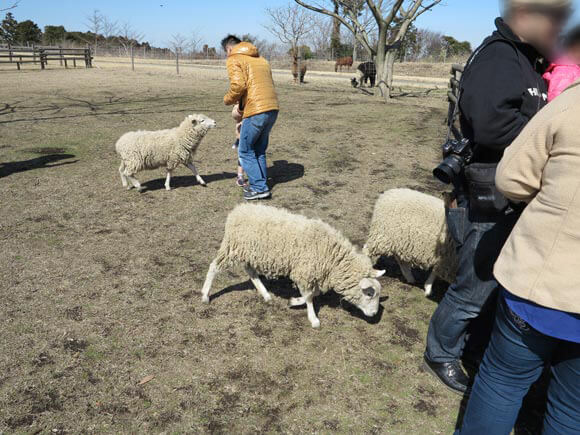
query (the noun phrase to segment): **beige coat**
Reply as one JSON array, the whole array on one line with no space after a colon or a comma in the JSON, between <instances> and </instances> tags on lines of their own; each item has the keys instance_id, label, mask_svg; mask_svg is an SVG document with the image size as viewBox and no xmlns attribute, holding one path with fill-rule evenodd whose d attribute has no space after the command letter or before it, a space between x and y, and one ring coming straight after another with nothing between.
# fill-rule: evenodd
<instances>
[{"instance_id":1,"label":"beige coat","mask_svg":"<svg viewBox=\"0 0 580 435\"><path fill-rule=\"evenodd\" d=\"M577 82L534 117L515 142L508 148L498 169L496 181L499 189L512 200L529 203L506 244L495 266L495 274L498 281L513 294L543 306L568 312L580 314L580 82Z\"/></svg>"},{"instance_id":2,"label":"beige coat","mask_svg":"<svg viewBox=\"0 0 580 435\"><path fill-rule=\"evenodd\" d=\"M244 119L259 114L279 109L278 99L275 89L270 66L268 62L260 56L257 48L248 42L242 42L234 47L227 61L227 69L230 81L230 88L224 99L225 105L231 105L242 103Z\"/></svg>"}]
</instances>

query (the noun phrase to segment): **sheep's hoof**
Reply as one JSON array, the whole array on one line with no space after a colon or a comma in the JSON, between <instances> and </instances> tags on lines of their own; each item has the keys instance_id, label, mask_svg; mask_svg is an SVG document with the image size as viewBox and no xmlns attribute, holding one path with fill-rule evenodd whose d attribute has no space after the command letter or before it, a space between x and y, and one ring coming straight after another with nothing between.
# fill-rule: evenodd
<instances>
[{"instance_id":1,"label":"sheep's hoof","mask_svg":"<svg viewBox=\"0 0 580 435\"><path fill-rule=\"evenodd\" d=\"M129 185L123 187L127 188L125 189L129 191L133 189L133 186Z\"/></svg>"},{"instance_id":2,"label":"sheep's hoof","mask_svg":"<svg viewBox=\"0 0 580 435\"><path fill-rule=\"evenodd\" d=\"M319 320L318 320L311 322L312 328L316 329L320 329L320 327L321 325Z\"/></svg>"},{"instance_id":3,"label":"sheep's hoof","mask_svg":"<svg viewBox=\"0 0 580 435\"><path fill-rule=\"evenodd\" d=\"M425 289L425 297L430 297L432 294L432 286L426 286Z\"/></svg>"},{"instance_id":4,"label":"sheep's hoof","mask_svg":"<svg viewBox=\"0 0 580 435\"><path fill-rule=\"evenodd\" d=\"M272 298L271 295L267 294L269 295L264 296L264 300L266 303L270 303L272 302Z\"/></svg>"},{"instance_id":5,"label":"sheep's hoof","mask_svg":"<svg viewBox=\"0 0 580 435\"><path fill-rule=\"evenodd\" d=\"M166 191L171 191L172 190L171 187L166 187L168 186L165 187Z\"/></svg>"},{"instance_id":6,"label":"sheep's hoof","mask_svg":"<svg viewBox=\"0 0 580 435\"><path fill-rule=\"evenodd\" d=\"M202 296L202 303L207 304L211 303L210 302L210 298L207 296Z\"/></svg>"}]
</instances>

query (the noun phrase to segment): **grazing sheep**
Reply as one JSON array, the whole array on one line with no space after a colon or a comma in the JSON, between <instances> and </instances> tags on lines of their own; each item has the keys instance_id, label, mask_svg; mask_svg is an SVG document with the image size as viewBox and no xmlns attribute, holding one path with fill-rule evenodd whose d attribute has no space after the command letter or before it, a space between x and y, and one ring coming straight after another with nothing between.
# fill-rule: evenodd
<instances>
[{"instance_id":1,"label":"grazing sheep","mask_svg":"<svg viewBox=\"0 0 580 435\"><path fill-rule=\"evenodd\" d=\"M383 256L391 256L396 259L406 280L410 283L415 283L411 268L413 267L425 270L433 270L425 285L425 295L430 297L435 279L439 277L450 283L455 279L457 268L456 248L447 228L445 205L442 200L419 192L407 189L394 189L386 192L378 199L372 220L369 237L363 251L372 258Z\"/></svg>"},{"instance_id":2,"label":"grazing sheep","mask_svg":"<svg viewBox=\"0 0 580 435\"><path fill-rule=\"evenodd\" d=\"M181 164L187 166L202 185L206 184L197 171L193 162L193 157L199 145L209 130L217 126L215 121L203 115L190 115L182 122L180 126L172 129L156 131L139 131L127 133L120 138L116 144L116 151L122 160L119 170L123 186L130 190L133 186L138 190L142 189L141 185L134 175L141 171L165 167L167 171L165 186L166 190L170 190L171 174Z\"/></svg>"},{"instance_id":3,"label":"grazing sheep","mask_svg":"<svg viewBox=\"0 0 580 435\"><path fill-rule=\"evenodd\" d=\"M292 214L285 210L261 205L240 205L231 212L227 219L224 238L217 256L210 266L202 292L202 301L209 304L209 294L214 278L219 271L239 265L244 266L258 292L267 303L272 298L258 276L263 275L271 278L288 277L296 284L301 294L301 298L292 298L289 303L290 307L306 305L308 318L314 328L321 326L314 309L313 301L315 297L332 289L349 302L355 305L368 317L375 316L378 312L381 286L377 279L386 272L374 270L370 259L361 253L339 232L323 222Z\"/></svg>"}]
</instances>

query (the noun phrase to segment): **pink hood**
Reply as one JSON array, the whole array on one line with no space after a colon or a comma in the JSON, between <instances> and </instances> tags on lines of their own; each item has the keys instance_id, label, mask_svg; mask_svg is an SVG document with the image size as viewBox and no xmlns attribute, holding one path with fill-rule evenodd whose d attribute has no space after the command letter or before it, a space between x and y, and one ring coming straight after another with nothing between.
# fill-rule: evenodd
<instances>
[{"instance_id":1,"label":"pink hood","mask_svg":"<svg viewBox=\"0 0 580 435\"><path fill-rule=\"evenodd\" d=\"M544 78L548 84L549 90L548 100L551 101L558 96L572 84L580 78L580 66L576 64L568 58L563 57L552 63L544 75Z\"/></svg>"}]
</instances>

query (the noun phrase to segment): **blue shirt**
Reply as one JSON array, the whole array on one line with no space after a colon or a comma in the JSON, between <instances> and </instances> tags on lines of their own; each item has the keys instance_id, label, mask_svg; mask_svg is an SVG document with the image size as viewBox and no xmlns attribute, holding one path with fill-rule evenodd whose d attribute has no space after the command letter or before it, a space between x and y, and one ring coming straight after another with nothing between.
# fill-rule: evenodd
<instances>
[{"instance_id":1,"label":"blue shirt","mask_svg":"<svg viewBox=\"0 0 580 435\"><path fill-rule=\"evenodd\" d=\"M580 343L580 315L561 311L544 307L527 300L518 297L510 293L504 289L504 296L507 304L511 310L532 327L538 331L548 336L571 342Z\"/></svg>"}]
</instances>

